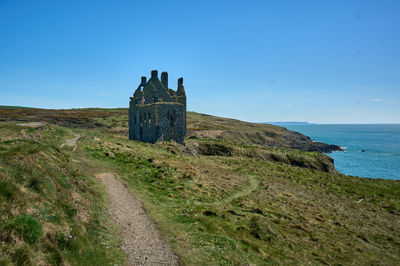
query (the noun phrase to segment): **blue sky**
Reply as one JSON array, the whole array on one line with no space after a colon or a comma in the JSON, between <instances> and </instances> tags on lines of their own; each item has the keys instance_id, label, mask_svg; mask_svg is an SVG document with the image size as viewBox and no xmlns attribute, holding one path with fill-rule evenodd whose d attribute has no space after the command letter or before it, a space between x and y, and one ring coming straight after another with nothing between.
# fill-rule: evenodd
<instances>
[{"instance_id":1,"label":"blue sky","mask_svg":"<svg viewBox=\"0 0 400 266\"><path fill-rule=\"evenodd\" d=\"M250 1L78 1L70 0L34 1L0 0L0 105L15 105L54 108L89 107L126 107L143 74L149 76L151 70L168 71L170 87L176 89L176 80L183 75L188 101L188 110L249 121L307 121L321 123L400 123L400 1L349 1Z\"/></svg>"}]
</instances>

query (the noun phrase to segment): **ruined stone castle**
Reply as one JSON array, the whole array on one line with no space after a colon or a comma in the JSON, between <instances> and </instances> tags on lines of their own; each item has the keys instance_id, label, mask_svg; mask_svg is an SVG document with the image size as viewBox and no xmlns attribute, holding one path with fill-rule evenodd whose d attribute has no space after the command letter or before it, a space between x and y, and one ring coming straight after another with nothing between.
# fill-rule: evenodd
<instances>
[{"instance_id":1,"label":"ruined stone castle","mask_svg":"<svg viewBox=\"0 0 400 266\"><path fill-rule=\"evenodd\" d=\"M151 73L151 77L148 81L145 76L141 77L141 83L130 99L129 116L129 139L154 143L158 141L169 140L174 140L179 143L184 143L184 138L186 131L186 96L183 84L183 78L178 78L178 84L177 91L168 88L168 72L161 72L161 82L158 76L158 71L154 69Z\"/></svg>"}]
</instances>

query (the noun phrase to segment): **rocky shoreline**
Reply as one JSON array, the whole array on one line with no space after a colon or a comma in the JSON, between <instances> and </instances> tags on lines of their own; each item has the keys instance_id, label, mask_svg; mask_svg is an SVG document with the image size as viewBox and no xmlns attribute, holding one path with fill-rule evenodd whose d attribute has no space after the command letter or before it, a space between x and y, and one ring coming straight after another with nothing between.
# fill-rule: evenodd
<instances>
[{"instance_id":1,"label":"rocky shoreline","mask_svg":"<svg viewBox=\"0 0 400 266\"><path fill-rule=\"evenodd\" d=\"M283 135L288 141L290 144L290 148L306 151L315 151L323 153L330 153L336 151L344 151L343 148L337 145L324 143L315 141L313 140L309 137L298 132L290 130L287 130L287 134Z\"/></svg>"}]
</instances>

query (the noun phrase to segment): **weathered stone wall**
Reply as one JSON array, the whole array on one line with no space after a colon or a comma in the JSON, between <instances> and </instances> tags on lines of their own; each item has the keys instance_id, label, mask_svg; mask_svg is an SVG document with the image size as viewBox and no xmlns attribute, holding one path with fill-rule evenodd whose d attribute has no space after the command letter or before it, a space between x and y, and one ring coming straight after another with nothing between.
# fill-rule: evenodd
<instances>
[{"instance_id":1,"label":"weathered stone wall","mask_svg":"<svg viewBox=\"0 0 400 266\"><path fill-rule=\"evenodd\" d=\"M168 86L168 74L165 72L162 73L162 83L158 78L157 71L152 71L152 75L148 82L142 76L142 82L131 98L129 112L129 139L154 143L158 141L167 140L174 140L179 143L184 143L184 138L186 131L186 97L183 86L183 79L180 79L180 86L177 92L171 89L166 88L165 85Z\"/></svg>"}]
</instances>

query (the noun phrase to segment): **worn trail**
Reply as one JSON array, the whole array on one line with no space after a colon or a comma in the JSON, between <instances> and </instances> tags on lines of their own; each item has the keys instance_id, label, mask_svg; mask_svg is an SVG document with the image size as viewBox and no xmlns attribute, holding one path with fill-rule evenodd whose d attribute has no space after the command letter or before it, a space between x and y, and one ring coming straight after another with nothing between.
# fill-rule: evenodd
<instances>
[{"instance_id":1,"label":"worn trail","mask_svg":"<svg viewBox=\"0 0 400 266\"><path fill-rule=\"evenodd\" d=\"M109 196L109 213L115 225L119 227L122 248L128 256L129 265L178 265L178 258L167 244L161 237L155 225L147 215L143 208L142 203L133 196L121 181L116 178L118 174L112 173L100 173L95 176L104 183ZM80 134L74 133L74 138L66 140L60 147L69 146L73 147L73 153L77 148L77 142L80 138ZM81 162L77 160L73 162Z\"/></svg>"},{"instance_id":2,"label":"worn trail","mask_svg":"<svg viewBox=\"0 0 400 266\"><path fill-rule=\"evenodd\" d=\"M64 143L59 147L62 148L65 146L68 146L73 147L73 152L75 152L77 148L77 141L79 140L80 136L80 134L76 133L72 133L75 137L71 139L66 140L65 143Z\"/></svg>"},{"instance_id":3,"label":"worn trail","mask_svg":"<svg viewBox=\"0 0 400 266\"><path fill-rule=\"evenodd\" d=\"M243 189L226 198L221 200L222 201L218 201L211 203L208 204L213 205L220 205L228 203L238 198L246 196L250 194L256 190L259 186L259 180L257 180L257 178L253 176L248 176L249 182L249 184Z\"/></svg>"},{"instance_id":4,"label":"worn trail","mask_svg":"<svg viewBox=\"0 0 400 266\"><path fill-rule=\"evenodd\" d=\"M221 203L225 203L233 201L235 199L249 195L251 193L257 189L259 185L259 181L253 176L249 176L249 184L247 187L231 196L221 201Z\"/></svg>"},{"instance_id":5,"label":"worn trail","mask_svg":"<svg viewBox=\"0 0 400 266\"><path fill-rule=\"evenodd\" d=\"M123 249L127 253L130 265L178 265L178 259L171 249L160 236L155 225L149 218L142 207L142 203L134 197L120 180L116 179L116 173L103 173L95 175L105 184L109 197L110 204L109 207L109 212L114 223L119 226Z\"/></svg>"}]
</instances>

